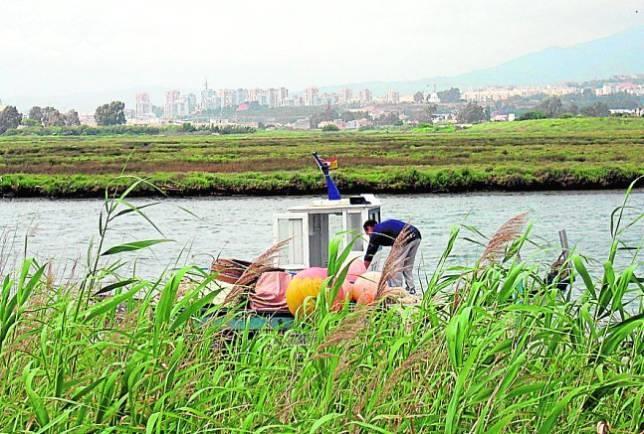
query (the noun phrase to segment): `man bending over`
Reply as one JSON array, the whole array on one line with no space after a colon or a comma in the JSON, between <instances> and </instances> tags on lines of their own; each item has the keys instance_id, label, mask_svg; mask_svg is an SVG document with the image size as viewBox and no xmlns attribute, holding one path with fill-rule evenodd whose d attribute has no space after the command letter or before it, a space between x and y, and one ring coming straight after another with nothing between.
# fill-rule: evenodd
<instances>
[{"instance_id":1,"label":"man bending over","mask_svg":"<svg viewBox=\"0 0 644 434\"><path fill-rule=\"evenodd\" d=\"M413 272L415 257L421 241L421 235L419 230L415 227L399 220L391 219L378 223L374 220L367 220L363 226L365 232L369 237L369 243L364 260L364 265L368 269L372 261L375 254L381 246L392 246L400 233L407 227L408 236L402 250L401 255L403 257L402 270L389 280L389 285L393 287L402 287L404 277L406 290L411 294L416 294Z\"/></svg>"}]
</instances>

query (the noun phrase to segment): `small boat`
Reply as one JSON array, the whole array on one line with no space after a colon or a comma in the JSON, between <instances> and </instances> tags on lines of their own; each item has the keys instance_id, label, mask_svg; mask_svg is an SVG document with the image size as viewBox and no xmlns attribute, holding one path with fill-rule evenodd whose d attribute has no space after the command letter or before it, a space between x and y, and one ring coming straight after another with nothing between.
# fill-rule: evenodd
<instances>
[{"instance_id":1,"label":"small boat","mask_svg":"<svg viewBox=\"0 0 644 434\"><path fill-rule=\"evenodd\" d=\"M330 240L337 236L342 236L342 248L352 245L347 262L366 255L368 240L363 234L363 223L367 220L381 221L381 203L374 194L362 194L343 198L330 175L330 164L313 153L316 162L325 177L327 188L327 199L315 199L308 203L295 206L274 215L273 222L273 239L275 244L285 243L276 259L275 270L283 270L293 273L312 267L327 267ZM251 262L238 259L228 259L218 258L213 263L211 270L218 273L218 281L227 284L234 284Z\"/></svg>"},{"instance_id":2,"label":"small boat","mask_svg":"<svg viewBox=\"0 0 644 434\"><path fill-rule=\"evenodd\" d=\"M281 250L276 266L293 272L312 267L327 267L328 261L329 241L339 233L343 238L343 247L353 243L349 261L366 254L368 240L362 236L363 232L362 226L365 221L371 219L379 222L381 218L381 204L374 194L363 194L346 198L342 198L330 174L330 164L320 158L317 154L312 154L325 177L327 188L327 199L314 199L309 203L290 208L284 213L279 213L274 216L273 232L275 243L287 241L285 248Z\"/></svg>"},{"instance_id":3,"label":"small boat","mask_svg":"<svg viewBox=\"0 0 644 434\"><path fill-rule=\"evenodd\" d=\"M343 198L330 174L332 163L324 160L314 153L315 162L325 178L327 189L327 198L315 199L308 203L292 207L275 215L273 221L273 234L274 242L283 246L276 255L273 271L294 274L299 271L313 267L327 268L329 258L329 243L336 236L341 236L341 248L351 245L351 251L346 262L364 257L369 241L363 234L363 223L367 220L381 221L381 204L374 194L362 194ZM250 309L250 301L249 308L243 316L232 321L227 326L234 331L249 326L253 329L265 327L288 327L292 319L290 313L279 310ZM252 263L244 260L218 258L212 263L211 270L218 273L217 281L221 286L231 289L237 282Z\"/></svg>"}]
</instances>

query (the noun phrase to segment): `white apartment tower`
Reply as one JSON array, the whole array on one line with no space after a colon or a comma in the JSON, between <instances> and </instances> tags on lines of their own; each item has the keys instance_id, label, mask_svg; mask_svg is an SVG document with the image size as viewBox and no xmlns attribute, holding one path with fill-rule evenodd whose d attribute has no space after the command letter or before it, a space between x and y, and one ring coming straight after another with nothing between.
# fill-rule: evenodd
<instances>
[{"instance_id":1,"label":"white apartment tower","mask_svg":"<svg viewBox=\"0 0 644 434\"><path fill-rule=\"evenodd\" d=\"M304 103L306 106L310 106L319 105L319 89L315 87L310 87L305 90Z\"/></svg>"},{"instance_id":2,"label":"white apartment tower","mask_svg":"<svg viewBox=\"0 0 644 434\"><path fill-rule=\"evenodd\" d=\"M364 104L372 102L373 98L373 97L372 93L370 89L362 89L359 94L359 98L360 102Z\"/></svg>"},{"instance_id":3,"label":"white apartment tower","mask_svg":"<svg viewBox=\"0 0 644 434\"><path fill-rule=\"evenodd\" d=\"M169 119L173 119L178 116L179 107L178 107L180 100L181 96L180 91L176 90L173 90L166 92L166 97L164 109L164 118Z\"/></svg>"},{"instance_id":4,"label":"white apartment tower","mask_svg":"<svg viewBox=\"0 0 644 434\"><path fill-rule=\"evenodd\" d=\"M389 90L386 95L386 102L389 104L399 104L400 100L400 96L399 92L393 90Z\"/></svg>"},{"instance_id":5,"label":"white apartment tower","mask_svg":"<svg viewBox=\"0 0 644 434\"><path fill-rule=\"evenodd\" d=\"M353 98L353 94L351 89L347 88L345 88L341 90L340 97L340 102L344 104L347 104L351 102Z\"/></svg>"},{"instance_id":6,"label":"white apartment tower","mask_svg":"<svg viewBox=\"0 0 644 434\"><path fill-rule=\"evenodd\" d=\"M139 118L144 118L152 112L150 100L150 97L148 93L140 93L136 95L135 117L141 119Z\"/></svg>"},{"instance_id":7,"label":"white apartment tower","mask_svg":"<svg viewBox=\"0 0 644 434\"><path fill-rule=\"evenodd\" d=\"M278 100L278 104L281 106L283 106L284 105L286 100L288 100L289 96L288 88L282 87L279 90Z\"/></svg>"}]
</instances>

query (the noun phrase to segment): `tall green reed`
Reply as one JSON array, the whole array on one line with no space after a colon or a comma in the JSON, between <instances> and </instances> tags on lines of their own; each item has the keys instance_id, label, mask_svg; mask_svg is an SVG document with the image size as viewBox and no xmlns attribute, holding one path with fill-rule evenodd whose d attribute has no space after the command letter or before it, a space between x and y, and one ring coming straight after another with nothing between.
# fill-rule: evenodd
<instances>
[{"instance_id":1,"label":"tall green reed","mask_svg":"<svg viewBox=\"0 0 644 434\"><path fill-rule=\"evenodd\" d=\"M120 212L143 213L124 196L108 197L100 225L101 233L84 280L74 287L48 284L42 267L32 260L3 278L0 318L0 432L71 432L384 432L492 432L590 432L599 421L606 421L618 432L638 432L644 422L641 412L644 379L642 289L637 266L638 249L620 250L619 238L628 225L615 218L614 243L600 282L587 272L583 256L572 255L572 282L580 292L578 298L564 298L555 283L544 280L542 267L521 260L517 243L502 262L449 268L447 261L460 233L455 228L432 276L428 279L423 303L413 307L391 305L335 311L329 308L346 273L347 252L338 241L331 242L328 287L318 299L316 312L285 331L265 329L252 333L249 326L232 334L226 328L228 318L245 312L223 312L213 305L212 277L188 266L153 281L119 275L123 254L155 245L145 240L107 248L109 225ZM619 270L614 264L620 252L633 254L633 264ZM181 284L189 274L197 283L186 290ZM456 304L454 286L460 285Z\"/></svg>"}]
</instances>

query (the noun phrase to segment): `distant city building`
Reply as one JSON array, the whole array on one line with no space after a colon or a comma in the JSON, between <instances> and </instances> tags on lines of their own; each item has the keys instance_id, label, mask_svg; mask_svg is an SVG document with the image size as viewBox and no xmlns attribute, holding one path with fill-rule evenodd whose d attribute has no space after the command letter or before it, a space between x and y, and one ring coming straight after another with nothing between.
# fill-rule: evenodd
<instances>
[{"instance_id":1,"label":"distant city building","mask_svg":"<svg viewBox=\"0 0 644 434\"><path fill-rule=\"evenodd\" d=\"M306 89L305 90L304 101L304 105L308 106L312 106L319 105L319 89L316 87L310 87Z\"/></svg>"},{"instance_id":2,"label":"distant city building","mask_svg":"<svg viewBox=\"0 0 644 434\"><path fill-rule=\"evenodd\" d=\"M360 91L359 95L359 99L361 104L367 104L372 102L373 98L372 91L368 89L364 89Z\"/></svg>"},{"instance_id":3,"label":"distant city building","mask_svg":"<svg viewBox=\"0 0 644 434\"><path fill-rule=\"evenodd\" d=\"M388 91L385 98L385 102L389 104L399 104L400 100L400 96L399 92L393 90L389 90L391 91Z\"/></svg>"},{"instance_id":4,"label":"distant city building","mask_svg":"<svg viewBox=\"0 0 644 434\"><path fill-rule=\"evenodd\" d=\"M437 92L434 91L428 95L427 102L435 104L439 104L441 101L439 97Z\"/></svg>"},{"instance_id":5,"label":"distant city building","mask_svg":"<svg viewBox=\"0 0 644 434\"><path fill-rule=\"evenodd\" d=\"M304 98L301 96L292 96L283 101L283 106L295 107L304 105Z\"/></svg>"},{"instance_id":6,"label":"distant city building","mask_svg":"<svg viewBox=\"0 0 644 434\"><path fill-rule=\"evenodd\" d=\"M185 98L185 108L187 113L185 114L191 114L197 111L197 98L195 94L193 93L189 93Z\"/></svg>"},{"instance_id":7,"label":"distant city building","mask_svg":"<svg viewBox=\"0 0 644 434\"><path fill-rule=\"evenodd\" d=\"M191 93L184 96L181 95L180 91L176 90L166 92L166 97L163 117L168 120L172 120L178 118L187 116L196 112L197 110L197 98L195 94Z\"/></svg>"},{"instance_id":8,"label":"distant city building","mask_svg":"<svg viewBox=\"0 0 644 434\"><path fill-rule=\"evenodd\" d=\"M201 93L201 103L200 107L202 111L214 110L218 110L221 105L219 99L215 90L213 89L209 89L207 79L204 83L204 87Z\"/></svg>"},{"instance_id":9,"label":"distant city building","mask_svg":"<svg viewBox=\"0 0 644 434\"><path fill-rule=\"evenodd\" d=\"M288 100L289 96L289 92L287 88L283 87L282 86L279 90L278 101L280 106L281 106L285 105L285 101Z\"/></svg>"},{"instance_id":10,"label":"distant city building","mask_svg":"<svg viewBox=\"0 0 644 434\"><path fill-rule=\"evenodd\" d=\"M173 90L166 92L166 97L164 109L164 118L169 120L174 119L179 115L179 107L181 96L180 91L176 90Z\"/></svg>"},{"instance_id":11,"label":"distant city building","mask_svg":"<svg viewBox=\"0 0 644 434\"><path fill-rule=\"evenodd\" d=\"M598 96L604 96L611 95L619 93L625 93L636 96L644 96L644 85L640 85L626 81L628 82L606 83L601 87L595 90L595 94Z\"/></svg>"},{"instance_id":12,"label":"distant city building","mask_svg":"<svg viewBox=\"0 0 644 434\"><path fill-rule=\"evenodd\" d=\"M263 106L268 106L269 104L269 92L266 90L262 89L260 93L259 92L258 104L262 105Z\"/></svg>"},{"instance_id":13,"label":"distant city building","mask_svg":"<svg viewBox=\"0 0 644 434\"><path fill-rule=\"evenodd\" d=\"M220 103L221 108L229 107L234 105L234 91L230 89L220 89L218 92L220 99Z\"/></svg>"},{"instance_id":14,"label":"distant city building","mask_svg":"<svg viewBox=\"0 0 644 434\"><path fill-rule=\"evenodd\" d=\"M181 97L177 102L175 108L175 118L179 118L184 117L188 114L187 103L187 101L185 97Z\"/></svg>"},{"instance_id":15,"label":"distant city building","mask_svg":"<svg viewBox=\"0 0 644 434\"><path fill-rule=\"evenodd\" d=\"M150 97L148 93L140 93L136 95L135 116L137 118L144 118L149 116L152 112L152 108L150 100Z\"/></svg>"},{"instance_id":16,"label":"distant city building","mask_svg":"<svg viewBox=\"0 0 644 434\"><path fill-rule=\"evenodd\" d=\"M253 88L248 91L249 102L259 102L260 96L263 92L263 90L258 88Z\"/></svg>"},{"instance_id":17,"label":"distant city building","mask_svg":"<svg viewBox=\"0 0 644 434\"><path fill-rule=\"evenodd\" d=\"M493 114L490 119L493 122L510 122L515 121L516 117L514 113L511 113L507 114Z\"/></svg>"},{"instance_id":18,"label":"distant city building","mask_svg":"<svg viewBox=\"0 0 644 434\"><path fill-rule=\"evenodd\" d=\"M239 88L234 91L233 96L233 105L238 105L249 101L249 99L248 90L243 88Z\"/></svg>"},{"instance_id":19,"label":"distant city building","mask_svg":"<svg viewBox=\"0 0 644 434\"><path fill-rule=\"evenodd\" d=\"M512 86L508 87L498 86L462 91L462 98L469 102L473 102L482 103L500 101L508 99L512 97L528 97L538 95L557 96L561 96L569 94L579 93L580 89L576 87L562 85L560 86L532 86L518 87Z\"/></svg>"},{"instance_id":20,"label":"distant city building","mask_svg":"<svg viewBox=\"0 0 644 434\"><path fill-rule=\"evenodd\" d=\"M644 108L636 108L634 109L610 109L610 115L627 116L644 117Z\"/></svg>"},{"instance_id":21,"label":"distant city building","mask_svg":"<svg viewBox=\"0 0 644 434\"><path fill-rule=\"evenodd\" d=\"M309 118L301 118L288 125L290 127L294 129L305 130L307 130L311 128L310 122L311 122Z\"/></svg>"},{"instance_id":22,"label":"distant city building","mask_svg":"<svg viewBox=\"0 0 644 434\"><path fill-rule=\"evenodd\" d=\"M268 106L272 108L277 107L280 105L279 100L279 90L275 88L270 88L268 91Z\"/></svg>"},{"instance_id":23,"label":"distant city building","mask_svg":"<svg viewBox=\"0 0 644 434\"><path fill-rule=\"evenodd\" d=\"M350 103L353 99L353 95L352 90L348 88L345 88L341 90L340 94L340 98L339 98L341 103L346 104Z\"/></svg>"},{"instance_id":24,"label":"distant city building","mask_svg":"<svg viewBox=\"0 0 644 434\"><path fill-rule=\"evenodd\" d=\"M314 105L335 105L339 103L340 101L340 97L338 94L332 93L324 93L319 97L317 101Z\"/></svg>"},{"instance_id":25,"label":"distant city building","mask_svg":"<svg viewBox=\"0 0 644 434\"><path fill-rule=\"evenodd\" d=\"M202 125L206 126L223 128L228 127L242 126L247 127L258 128L258 122L243 122L221 118L210 118L208 122L195 123L195 125Z\"/></svg>"},{"instance_id":26,"label":"distant city building","mask_svg":"<svg viewBox=\"0 0 644 434\"><path fill-rule=\"evenodd\" d=\"M373 122L368 119L364 118L362 119L358 119L346 122L346 129L356 129L369 127L373 125Z\"/></svg>"},{"instance_id":27,"label":"distant city building","mask_svg":"<svg viewBox=\"0 0 644 434\"><path fill-rule=\"evenodd\" d=\"M193 113L198 108L203 111L208 110L220 109L233 107L237 108L242 104L247 103L256 103L263 106L274 107L304 105L298 97L289 98L289 91L286 87L264 89L260 88L254 88L220 89L216 92L208 87L208 82L204 81L204 86L201 92L201 101L198 107L194 103L195 101L190 94L182 101L185 107L185 111L189 114ZM319 97L317 93L317 89L309 90L309 97L308 101L310 105L315 105L320 103ZM182 106L180 101L177 110L173 111L175 116L181 113ZM181 97L177 99L181 101Z\"/></svg>"}]
</instances>

